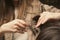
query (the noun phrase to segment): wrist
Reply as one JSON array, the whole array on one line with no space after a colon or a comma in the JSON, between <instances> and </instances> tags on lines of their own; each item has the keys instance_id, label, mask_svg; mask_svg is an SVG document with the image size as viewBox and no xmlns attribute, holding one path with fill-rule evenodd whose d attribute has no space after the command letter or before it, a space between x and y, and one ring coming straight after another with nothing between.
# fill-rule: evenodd
<instances>
[{"instance_id":1,"label":"wrist","mask_svg":"<svg viewBox=\"0 0 60 40\"><path fill-rule=\"evenodd\" d=\"M58 13L53 13L50 15L53 15L49 17L52 19L60 19L60 14Z\"/></svg>"},{"instance_id":2,"label":"wrist","mask_svg":"<svg viewBox=\"0 0 60 40\"><path fill-rule=\"evenodd\" d=\"M54 15L55 19L60 19L60 13L57 13Z\"/></svg>"}]
</instances>

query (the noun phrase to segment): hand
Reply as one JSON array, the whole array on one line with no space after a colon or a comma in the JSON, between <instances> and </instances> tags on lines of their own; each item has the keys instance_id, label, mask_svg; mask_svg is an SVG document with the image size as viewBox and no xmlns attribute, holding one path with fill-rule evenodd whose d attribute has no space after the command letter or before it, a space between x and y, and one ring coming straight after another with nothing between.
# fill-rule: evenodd
<instances>
[{"instance_id":1,"label":"hand","mask_svg":"<svg viewBox=\"0 0 60 40\"><path fill-rule=\"evenodd\" d=\"M7 32L20 32L20 33L25 30L25 28L27 25L27 23L22 20L17 19L15 20L14 20L5 24L2 25L0 29L2 33L3 31L4 33Z\"/></svg>"},{"instance_id":2,"label":"hand","mask_svg":"<svg viewBox=\"0 0 60 40\"><path fill-rule=\"evenodd\" d=\"M40 26L40 25L45 23L46 22L50 19L59 19L60 15L60 13L55 13L47 12L43 12L40 16L40 17L37 23L36 27Z\"/></svg>"}]
</instances>

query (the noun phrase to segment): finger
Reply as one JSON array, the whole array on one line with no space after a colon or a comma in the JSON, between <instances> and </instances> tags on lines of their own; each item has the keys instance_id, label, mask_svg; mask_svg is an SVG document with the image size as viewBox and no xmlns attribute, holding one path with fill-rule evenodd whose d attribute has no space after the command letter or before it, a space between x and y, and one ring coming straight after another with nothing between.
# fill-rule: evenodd
<instances>
[{"instance_id":1,"label":"finger","mask_svg":"<svg viewBox=\"0 0 60 40\"><path fill-rule=\"evenodd\" d=\"M21 20L19 20L19 23L24 24L22 25L28 26L28 25L25 21Z\"/></svg>"},{"instance_id":2,"label":"finger","mask_svg":"<svg viewBox=\"0 0 60 40\"><path fill-rule=\"evenodd\" d=\"M17 31L17 29L11 29L11 32L16 33Z\"/></svg>"},{"instance_id":3,"label":"finger","mask_svg":"<svg viewBox=\"0 0 60 40\"><path fill-rule=\"evenodd\" d=\"M18 30L17 28L17 33L24 33L26 31L22 30Z\"/></svg>"},{"instance_id":4,"label":"finger","mask_svg":"<svg viewBox=\"0 0 60 40\"><path fill-rule=\"evenodd\" d=\"M47 22L48 18L45 18L43 22L41 23L43 24Z\"/></svg>"},{"instance_id":5,"label":"finger","mask_svg":"<svg viewBox=\"0 0 60 40\"><path fill-rule=\"evenodd\" d=\"M11 32L16 33L18 33L20 31L16 29L11 29Z\"/></svg>"},{"instance_id":6,"label":"finger","mask_svg":"<svg viewBox=\"0 0 60 40\"><path fill-rule=\"evenodd\" d=\"M16 29L20 30L21 28L20 27L15 25L14 28L15 29Z\"/></svg>"},{"instance_id":7,"label":"finger","mask_svg":"<svg viewBox=\"0 0 60 40\"><path fill-rule=\"evenodd\" d=\"M26 26L20 23L16 23L18 24L14 24L19 27L25 28Z\"/></svg>"},{"instance_id":8,"label":"finger","mask_svg":"<svg viewBox=\"0 0 60 40\"><path fill-rule=\"evenodd\" d=\"M44 19L44 16L40 17L37 23L36 27L39 27L42 23Z\"/></svg>"},{"instance_id":9,"label":"finger","mask_svg":"<svg viewBox=\"0 0 60 40\"><path fill-rule=\"evenodd\" d=\"M27 28L23 28L15 25L15 29L27 31L25 29Z\"/></svg>"}]
</instances>

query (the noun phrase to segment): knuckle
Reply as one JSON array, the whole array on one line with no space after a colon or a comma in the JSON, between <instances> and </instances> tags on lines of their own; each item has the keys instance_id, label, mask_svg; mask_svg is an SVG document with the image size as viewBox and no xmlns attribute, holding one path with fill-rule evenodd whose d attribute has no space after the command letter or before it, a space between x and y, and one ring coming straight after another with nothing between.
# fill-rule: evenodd
<instances>
[{"instance_id":1,"label":"knuckle","mask_svg":"<svg viewBox=\"0 0 60 40\"><path fill-rule=\"evenodd\" d=\"M24 20L20 20L20 22L24 22Z\"/></svg>"},{"instance_id":2,"label":"knuckle","mask_svg":"<svg viewBox=\"0 0 60 40\"><path fill-rule=\"evenodd\" d=\"M13 26L16 28L17 28L17 26Z\"/></svg>"},{"instance_id":3,"label":"knuckle","mask_svg":"<svg viewBox=\"0 0 60 40\"><path fill-rule=\"evenodd\" d=\"M19 23L16 21L14 21L13 24L15 24L15 25Z\"/></svg>"},{"instance_id":4,"label":"knuckle","mask_svg":"<svg viewBox=\"0 0 60 40\"><path fill-rule=\"evenodd\" d=\"M17 29L14 29L13 32L17 32Z\"/></svg>"},{"instance_id":5,"label":"knuckle","mask_svg":"<svg viewBox=\"0 0 60 40\"><path fill-rule=\"evenodd\" d=\"M19 19L14 19L17 21L19 21Z\"/></svg>"}]
</instances>

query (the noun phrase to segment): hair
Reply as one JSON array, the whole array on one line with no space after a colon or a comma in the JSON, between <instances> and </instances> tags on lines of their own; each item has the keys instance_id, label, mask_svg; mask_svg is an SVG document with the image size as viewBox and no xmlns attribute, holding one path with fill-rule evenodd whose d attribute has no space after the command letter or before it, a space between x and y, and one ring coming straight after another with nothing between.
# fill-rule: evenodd
<instances>
[{"instance_id":1,"label":"hair","mask_svg":"<svg viewBox=\"0 0 60 40\"><path fill-rule=\"evenodd\" d=\"M22 15L23 15L23 13L28 5L29 4L33 1L31 0L18 0L17 6L16 7L13 0L0 0L0 26L5 23L10 21L11 20L15 19L15 14L14 13L15 7L19 10L18 15L19 13L18 17ZM2 36L2 38L3 38L3 37Z\"/></svg>"},{"instance_id":2,"label":"hair","mask_svg":"<svg viewBox=\"0 0 60 40\"><path fill-rule=\"evenodd\" d=\"M60 9L60 0L40 0L41 3L54 6L55 7Z\"/></svg>"},{"instance_id":3,"label":"hair","mask_svg":"<svg viewBox=\"0 0 60 40\"><path fill-rule=\"evenodd\" d=\"M4 23L3 21L7 19L8 21L6 22L9 22L11 18L13 20L15 18L15 14L14 13L15 7L19 10L18 13L19 14L18 17L18 19L20 15L22 18L23 13L26 9L27 6L28 8L28 4L29 4L33 1L31 0L18 0L17 6L16 7L13 0L0 0L0 22L1 24L0 25Z\"/></svg>"},{"instance_id":4,"label":"hair","mask_svg":"<svg viewBox=\"0 0 60 40\"><path fill-rule=\"evenodd\" d=\"M4 22L4 20L8 20L6 22L10 21L11 17L13 18L14 12L13 14L14 8L14 6L12 0L0 0L0 24L1 26Z\"/></svg>"},{"instance_id":5,"label":"hair","mask_svg":"<svg viewBox=\"0 0 60 40\"><path fill-rule=\"evenodd\" d=\"M40 26L41 31L39 35L36 40L60 40L60 22L58 21L56 21L52 22L54 21L50 22L52 21L48 22Z\"/></svg>"},{"instance_id":6,"label":"hair","mask_svg":"<svg viewBox=\"0 0 60 40\"><path fill-rule=\"evenodd\" d=\"M50 20L49 20L45 23L39 26L40 30L40 32L37 38L35 39L38 40L60 40L60 20L52 19ZM34 17L33 20L37 22L40 16L38 15Z\"/></svg>"}]
</instances>

